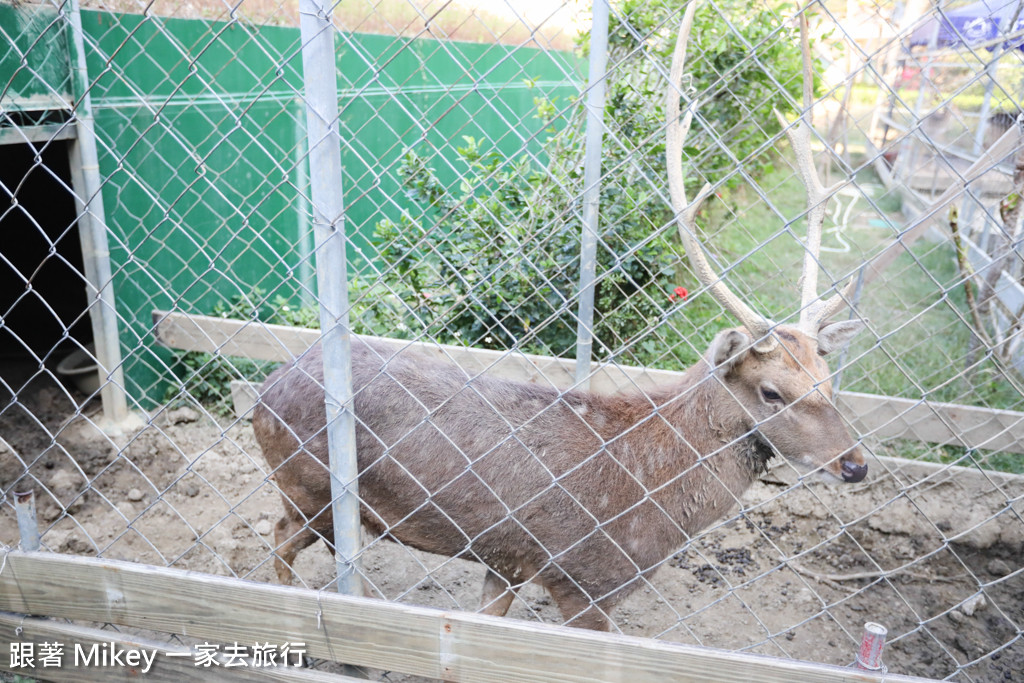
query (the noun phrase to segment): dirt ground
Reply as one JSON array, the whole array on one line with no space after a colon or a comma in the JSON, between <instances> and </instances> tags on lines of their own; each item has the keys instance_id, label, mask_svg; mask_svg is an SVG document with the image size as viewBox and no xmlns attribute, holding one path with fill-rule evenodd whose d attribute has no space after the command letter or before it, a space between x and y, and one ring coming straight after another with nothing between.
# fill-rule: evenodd
<instances>
[{"instance_id":1,"label":"dirt ground","mask_svg":"<svg viewBox=\"0 0 1024 683\"><path fill-rule=\"evenodd\" d=\"M890 629L884 661L891 672L962 681L1021 680L1024 662L1024 528L1021 478L972 472L956 476L885 460L872 462L869 478L859 485L794 484L796 478L783 465L747 492L744 512L700 536L671 559L611 616L625 634L844 665L853 662L864 622L877 621ZM0 490L7 495L0 509L0 543L14 545L18 540L9 491L35 486L44 546L51 551L129 560L272 582L273 527L282 509L248 422L219 424L189 408L157 414L145 429L115 444L100 437L82 418L65 425L72 406L62 391L38 381L14 403L0 402ZM476 563L428 555L380 541L369 544L361 560L368 579L389 599L444 608L476 609L484 570ZM335 566L322 543L300 554L295 571L306 586L317 588L330 582ZM559 623L559 614L542 588L528 585L511 609L510 617ZM45 431L60 432L55 446Z\"/></svg>"}]
</instances>

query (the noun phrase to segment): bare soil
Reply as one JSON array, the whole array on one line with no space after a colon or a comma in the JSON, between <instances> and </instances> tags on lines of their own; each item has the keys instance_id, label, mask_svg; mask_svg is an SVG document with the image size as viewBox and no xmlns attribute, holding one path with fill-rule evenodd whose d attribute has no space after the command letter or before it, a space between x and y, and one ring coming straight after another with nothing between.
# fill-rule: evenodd
<instances>
[{"instance_id":1,"label":"bare soil","mask_svg":"<svg viewBox=\"0 0 1024 683\"><path fill-rule=\"evenodd\" d=\"M1024 669L1024 524L1021 520L1023 485L1020 478L976 472L953 473L877 460L865 484L840 486L800 483L783 464L746 494L743 511L693 540L611 615L622 633L847 666L854 660L864 622L876 621L890 629L884 661L891 672L962 681L1013 681ZM18 401L0 403L0 490L7 496L0 508L0 544L15 545L18 540L10 492L35 487L44 546L54 552L101 556L272 582L273 525L281 513L281 503L247 422L218 422L190 408L161 412L143 430L114 442L102 436L83 418L66 422L73 409L66 393L40 379L19 392ZM361 564L370 583L388 599L450 609L477 609L483 574L480 564L424 554L384 541L369 539ZM299 582L316 589L330 583L335 566L323 543L300 554L296 568ZM542 588L526 586L509 613L514 618L560 623L559 614Z\"/></svg>"}]
</instances>

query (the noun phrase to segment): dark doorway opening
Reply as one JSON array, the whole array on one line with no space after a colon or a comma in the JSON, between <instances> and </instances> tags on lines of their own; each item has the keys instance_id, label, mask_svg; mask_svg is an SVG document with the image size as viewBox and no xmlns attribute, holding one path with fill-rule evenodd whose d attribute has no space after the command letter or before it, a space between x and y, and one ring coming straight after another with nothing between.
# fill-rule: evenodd
<instances>
[{"instance_id":1,"label":"dark doorway opening","mask_svg":"<svg viewBox=\"0 0 1024 683\"><path fill-rule=\"evenodd\" d=\"M42 365L52 371L64 356L93 339L89 320L81 246L79 240L68 153L68 141L54 141L48 143L0 145L0 307L0 363L10 391L17 394L20 383L38 374Z\"/></svg>"}]
</instances>

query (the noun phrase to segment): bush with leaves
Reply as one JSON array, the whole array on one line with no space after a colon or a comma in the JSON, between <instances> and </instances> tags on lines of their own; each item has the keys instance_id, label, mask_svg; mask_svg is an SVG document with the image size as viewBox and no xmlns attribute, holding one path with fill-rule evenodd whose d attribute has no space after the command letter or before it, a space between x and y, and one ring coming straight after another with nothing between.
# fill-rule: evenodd
<instances>
[{"instance_id":1,"label":"bush with leaves","mask_svg":"<svg viewBox=\"0 0 1024 683\"><path fill-rule=\"evenodd\" d=\"M554 204L546 186L548 178L525 158L509 161L496 152L485 152L475 138L467 137L457 152L468 168L466 179L456 193L445 188L423 158L410 152L399 171L410 196L425 209L417 220L408 213L397 222L383 221L376 227L375 240L383 260L390 265L387 287L405 303L415 324L436 338L490 348L506 348L518 343L528 349L559 355L572 353L576 338L573 295L579 279L579 222ZM670 246L665 241L619 261L617 277L599 284L597 297L608 298L609 286L617 286L627 276L646 285L658 274L667 285L673 273ZM607 303L604 310L625 314L623 298ZM649 229L640 234L622 236L637 243L652 236ZM611 271L609 251L598 269ZM597 320L598 331L608 316Z\"/></svg>"},{"instance_id":2,"label":"bush with leaves","mask_svg":"<svg viewBox=\"0 0 1024 683\"><path fill-rule=\"evenodd\" d=\"M772 168L770 157L757 151L781 129L772 109L788 112L799 99L802 85L801 60L797 31L784 24L784 12L794 12L794 3L722 0L704 4L697 10L687 52L686 75L689 96L698 103L697 114L685 151L694 170L687 180L698 187L704 179L739 183L738 167L755 179ZM606 124L619 144L605 144L605 168L639 166L646 181L653 187L665 187L663 102L667 84L666 75L675 45L676 33L685 5L677 0L627 0L614 4L609 29L609 73ZM586 33L579 42L584 48L590 40ZM665 216L667 205L659 210Z\"/></svg>"},{"instance_id":3,"label":"bush with leaves","mask_svg":"<svg viewBox=\"0 0 1024 683\"><path fill-rule=\"evenodd\" d=\"M576 341L575 294L579 280L580 221L575 211L557 204L561 194L551 192L549 175L524 157L510 161L494 151L484 151L477 139L468 136L456 152L469 169L457 191L448 190L420 155L408 153L399 172L408 194L423 210L415 219L409 211L397 222L385 220L376 225L374 240L386 265L384 281L409 311L409 326L425 330L436 339L489 348L508 348L516 344L527 350L556 355L573 355ZM619 214L601 236L597 267L595 330L598 340L624 340L651 325L669 301L678 255L671 242L640 215L641 207L650 199L642 188L605 188L604 193L621 195L606 204L605 216Z\"/></svg>"},{"instance_id":4,"label":"bush with leaves","mask_svg":"<svg viewBox=\"0 0 1024 683\"><path fill-rule=\"evenodd\" d=\"M375 228L374 242L384 264L382 281L402 301L408 324L438 339L491 348L518 346L531 351L572 356L575 349L580 252L584 111L576 106L570 120L548 126L540 155L509 158L471 136L448 163L461 170L458 187L445 187L428 159L409 151L398 172L411 205L397 221L383 220ZM624 0L613 9L609 43L609 72L602 168L594 346L598 357L628 346L663 315L675 285L689 282L671 221L665 179L663 102L666 70L683 4L661 0ZM787 110L800 89L800 50L789 30L784 31L779 13L785 6L757 6L730 0L698 11L687 69L701 107L686 152L702 177L727 181L739 158L749 176L770 170L770 160L756 151L780 127L770 110ZM538 117L555 120L556 103L537 99ZM700 121L708 121L715 135L701 131ZM690 183L704 182L691 171Z\"/></svg>"}]
</instances>

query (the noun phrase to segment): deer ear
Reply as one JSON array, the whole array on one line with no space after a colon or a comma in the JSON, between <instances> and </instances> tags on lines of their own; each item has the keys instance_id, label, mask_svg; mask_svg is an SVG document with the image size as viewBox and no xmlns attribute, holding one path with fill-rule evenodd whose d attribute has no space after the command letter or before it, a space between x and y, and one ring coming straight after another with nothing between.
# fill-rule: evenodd
<instances>
[{"instance_id":1,"label":"deer ear","mask_svg":"<svg viewBox=\"0 0 1024 683\"><path fill-rule=\"evenodd\" d=\"M844 346L858 333L865 327L865 321L860 319L821 324L818 333L818 351L819 355L825 355Z\"/></svg>"},{"instance_id":2,"label":"deer ear","mask_svg":"<svg viewBox=\"0 0 1024 683\"><path fill-rule=\"evenodd\" d=\"M709 350L709 356L713 367L718 370L728 371L743 361L749 351L753 341L751 337L739 330L731 329L720 332L713 341Z\"/></svg>"}]
</instances>

